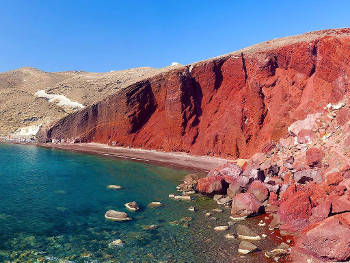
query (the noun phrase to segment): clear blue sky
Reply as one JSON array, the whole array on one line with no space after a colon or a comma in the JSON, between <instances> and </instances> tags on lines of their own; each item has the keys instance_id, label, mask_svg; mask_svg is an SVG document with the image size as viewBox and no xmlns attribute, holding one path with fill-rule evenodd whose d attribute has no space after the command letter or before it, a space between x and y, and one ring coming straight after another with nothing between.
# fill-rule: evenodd
<instances>
[{"instance_id":1,"label":"clear blue sky","mask_svg":"<svg viewBox=\"0 0 350 263\"><path fill-rule=\"evenodd\" d=\"M224 54L257 43L271 39L316 30L350 26L350 1L305 0L279 1L258 0L254 1L198 0L146 0L142 1L94 0L37 0L1 0L0 5L0 72L25 66L31 66L47 71L82 70L99 72L143 66L164 67L174 61L185 64Z\"/></svg>"}]
</instances>

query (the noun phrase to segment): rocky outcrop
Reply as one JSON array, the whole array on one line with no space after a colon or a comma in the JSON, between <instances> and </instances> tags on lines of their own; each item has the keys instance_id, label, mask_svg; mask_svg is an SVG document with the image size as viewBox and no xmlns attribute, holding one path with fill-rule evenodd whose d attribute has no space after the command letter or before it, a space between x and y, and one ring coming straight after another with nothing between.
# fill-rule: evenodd
<instances>
[{"instance_id":1,"label":"rocky outcrop","mask_svg":"<svg viewBox=\"0 0 350 263\"><path fill-rule=\"evenodd\" d=\"M290 125L297 120L305 119L310 114L318 112L328 103L340 100L347 94L350 69L348 61L350 50L350 29L341 29L314 32L298 36L270 41L223 56L186 66L178 67L127 87L97 103L62 119L50 128L41 130L38 135L38 139L43 142L51 141L90 142L106 143L111 145L126 146L167 151L180 151L195 154L220 156L229 158L248 157L259 151L267 150L274 144L266 145L286 136ZM308 132L304 131L300 136L300 141L309 139ZM344 111L343 119L348 115Z\"/></svg>"}]
</instances>

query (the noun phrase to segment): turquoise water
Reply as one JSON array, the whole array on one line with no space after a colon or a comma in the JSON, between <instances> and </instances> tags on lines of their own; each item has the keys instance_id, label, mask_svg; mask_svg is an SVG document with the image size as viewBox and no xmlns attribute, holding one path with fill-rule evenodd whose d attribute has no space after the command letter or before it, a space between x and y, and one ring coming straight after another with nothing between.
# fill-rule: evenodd
<instances>
[{"instance_id":1,"label":"turquoise water","mask_svg":"<svg viewBox=\"0 0 350 263\"><path fill-rule=\"evenodd\" d=\"M195 202L175 201L168 198L168 193L174 193L176 185L180 183L183 176L191 171L182 170L122 160L118 160L57 150L28 146L0 144L0 262L179 262L227 262L228 258L234 258L237 250L237 242L227 241L219 234L212 230L213 222L205 222L204 210L215 207L213 201L198 196ZM105 212L110 209L127 212L124 203L136 200L142 209L138 212L128 212L134 220L127 222L110 222L104 219ZM160 208L148 208L147 204L152 201L161 201L165 205ZM123 247L109 247L108 243L120 238L124 243ZM109 190L105 187L111 184L124 186L123 190ZM201 211L196 213L186 210L194 203ZM158 229L145 231L144 227L152 224L159 225ZM215 224L227 222L227 218L222 215ZM247 259L236 256L237 261L248 262Z\"/></svg>"}]
</instances>

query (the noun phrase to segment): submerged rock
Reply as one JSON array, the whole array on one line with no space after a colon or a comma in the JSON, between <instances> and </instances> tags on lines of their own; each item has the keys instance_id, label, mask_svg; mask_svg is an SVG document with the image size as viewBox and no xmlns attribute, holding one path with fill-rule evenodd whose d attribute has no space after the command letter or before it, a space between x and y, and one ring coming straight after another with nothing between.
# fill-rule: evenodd
<instances>
[{"instance_id":1,"label":"submerged rock","mask_svg":"<svg viewBox=\"0 0 350 263\"><path fill-rule=\"evenodd\" d=\"M229 226L217 226L213 228L215 229L213 230L218 231L225 231L229 229Z\"/></svg>"},{"instance_id":2,"label":"submerged rock","mask_svg":"<svg viewBox=\"0 0 350 263\"><path fill-rule=\"evenodd\" d=\"M118 240L115 240L109 243L108 246L111 247L117 246L122 247L123 245L123 241L120 239L116 239Z\"/></svg>"},{"instance_id":3,"label":"submerged rock","mask_svg":"<svg viewBox=\"0 0 350 263\"><path fill-rule=\"evenodd\" d=\"M108 184L107 189L119 190L123 189L123 187L118 185L109 185Z\"/></svg>"},{"instance_id":4,"label":"submerged rock","mask_svg":"<svg viewBox=\"0 0 350 263\"><path fill-rule=\"evenodd\" d=\"M142 227L144 228L142 229L147 230L154 230L160 227L157 225L146 225Z\"/></svg>"},{"instance_id":5,"label":"submerged rock","mask_svg":"<svg viewBox=\"0 0 350 263\"><path fill-rule=\"evenodd\" d=\"M196 210L197 209L193 206L192 206L187 209L190 211L195 212Z\"/></svg>"},{"instance_id":6,"label":"submerged rock","mask_svg":"<svg viewBox=\"0 0 350 263\"><path fill-rule=\"evenodd\" d=\"M162 207L163 205L164 204L158 201L154 201L150 203L149 202L148 207L153 208Z\"/></svg>"},{"instance_id":7,"label":"submerged rock","mask_svg":"<svg viewBox=\"0 0 350 263\"><path fill-rule=\"evenodd\" d=\"M279 258L287 255L290 254L290 247L285 243L281 243L279 246L274 249L270 251L265 252L265 256L268 258L278 259Z\"/></svg>"},{"instance_id":8,"label":"submerged rock","mask_svg":"<svg viewBox=\"0 0 350 263\"><path fill-rule=\"evenodd\" d=\"M187 195L183 196L174 196L175 201L176 200L191 201L192 200L191 196Z\"/></svg>"},{"instance_id":9,"label":"submerged rock","mask_svg":"<svg viewBox=\"0 0 350 263\"><path fill-rule=\"evenodd\" d=\"M241 241L239 245L238 252L242 254L248 254L257 250L258 248L257 246L250 242L246 241Z\"/></svg>"},{"instance_id":10,"label":"submerged rock","mask_svg":"<svg viewBox=\"0 0 350 263\"><path fill-rule=\"evenodd\" d=\"M125 206L127 209L134 212L139 210L140 209L138 205L135 201L127 203L126 202Z\"/></svg>"},{"instance_id":11,"label":"submerged rock","mask_svg":"<svg viewBox=\"0 0 350 263\"><path fill-rule=\"evenodd\" d=\"M132 220L128 215L127 213L123 212L121 212L113 210L108 210L105 214L105 218L112 221L128 221Z\"/></svg>"},{"instance_id":12,"label":"submerged rock","mask_svg":"<svg viewBox=\"0 0 350 263\"><path fill-rule=\"evenodd\" d=\"M228 239L235 239L235 236L232 234L229 233L225 235L225 238Z\"/></svg>"},{"instance_id":13,"label":"submerged rock","mask_svg":"<svg viewBox=\"0 0 350 263\"><path fill-rule=\"evenodd\" d=\"M257 234L248 227L244 225L237 225L236 230L238 237L238 238L248 240L261 240L261 239L260 235Z\"/></svg>"}]
</instances>

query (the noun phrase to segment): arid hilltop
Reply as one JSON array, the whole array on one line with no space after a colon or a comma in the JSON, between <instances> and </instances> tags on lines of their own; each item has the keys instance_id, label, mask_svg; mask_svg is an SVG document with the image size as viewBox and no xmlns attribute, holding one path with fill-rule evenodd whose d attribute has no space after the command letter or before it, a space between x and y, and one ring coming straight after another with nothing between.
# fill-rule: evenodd
<instances>
[{"instance_id":1,"label":"arid hilltop","mask_svg":"<svg viewBox=\"0 0 350 263\"><path fill-rule=\"evenodd\" d=\"M114 93L120 89L128 86L144 78L150 77L162 71L166 71L168 69L138 68L120 71L113 71L106 73L94 73L78 71L56 72L53 73L41 71L37 69L27 67L3 73L0 73L0 136L6 136L13 133L20 128L30 127L34 130L37 125L47 125L55 122L80 108L88 106L101 100ZM23 134L30 133L31 129L27 131L23 130ZM50 95L57 96L50 99Z\"/></svg>"},{"instance_id":2,"label":"arid hilltop","mask_svg":"<svg viewBox=\"0 0 350 263\"><path fill-rule=\"evenodd\" d=\"M221 156L229 158L248 157L262 149L266 143L278 140L288 134L288 127L294 122L320 110L330 102L337 102L347 94L349 80L350 28L320 31L269 41L226 55L159 73L122 89L99 102L67 116L48 129L41 129L38 138L43 142L53 140L83 142L95 142L108 144L166 151L178 151L201 155Z\"/></svg>"}]
</instances>

